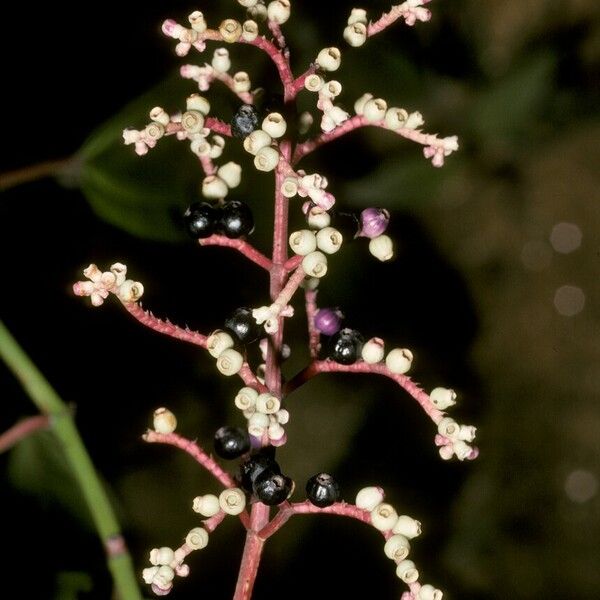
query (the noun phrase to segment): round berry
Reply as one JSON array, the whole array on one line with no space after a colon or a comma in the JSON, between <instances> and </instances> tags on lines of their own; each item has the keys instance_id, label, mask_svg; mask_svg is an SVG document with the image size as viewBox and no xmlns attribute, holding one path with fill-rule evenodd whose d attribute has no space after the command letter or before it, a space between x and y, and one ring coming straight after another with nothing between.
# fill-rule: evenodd
<instances>
[{"instance_id":1,"label":"round berry","mask_svg":"<svg viewBox=\"0 0 600 600\"><path fill-rule=\"evenodd\" d=\"M235 310L231 317L226 320L224 324L225 329L231 332L235 338L243 344L248 344L253 342L259 338L261 334L261 328L252 315L252 310L246 307L242 307Z\"/></svg>"},{"instance_id":2,"label":"round berry","mask_svg":"<svg viewBox=\"0 0 600 600\"><path fill-rule=\"evenodd\" d=\"M342 312L338 309L328 308L323 308L318 310L315 316L314 321L315 328L324 335L331 336L338 332L341 327L341 323L344 316Z\"/></svg>"},{"instance_id":3,"label":"round berry","mask_svg":"<svg viewBox=\"0 0 600 600\"><path fill-rule=\"evenodd\" d=\"M290 496L293 490L294 484L292 479L282 474L266 468L261 474L256 477L253 486L254 493L260 502L270 506L274 506L282 503Z\"/></svg>"},{"instance_id":4,"label":"round berry","mask_svg":"<svg viewBox=\"0 0 600 600\"><path fill-rule=\"evenodd\" d=\"M250 450L250 441L247 431L240 428L228 426L224 426L217 430L214 437L214 448L217 455L225 459L234 459L239 457L246 453Z\"/></svg>"},{"instance_id":5,"label":"round berry","mask_svg":"<svg viewBox=\"0 0 600 600\"><path fill-rule=\"evenodd\" d=\"M239 478L241 486L248 491L253 491L253 485L258 476L267 470L271 473L280 473L281 470L278 464L272 456L264 452L260 452L252 456L240 465L240 471Z\"/></svg>"},{"instance_id":6,"label":"round berry","mask_svg":"<svg viewBox=\"0 0 600 600\"><path fill-rule=\"evenodd\" d=\"M196 239L208 237L214 233L220 216L219 211L207 202L197 202L188 207L184 214L184 220L186 228L190 236Z\"/></svg>"},{"instance_id":7,"label":"round berry","mask_svg":"<svg viewBox=\"0 0 600 600\"><path fill-rule=\"evenodd\" d=\"M239 238L252 232L254 225L254 221L252 213L248 205L243 202L234 200L225 203L222 208L219 223L219 227L227 238Z\"/></svg>"},{"instance_id":8,"label":"round berry","mask_svg":"<svg viewBox=\"0 0 600 600\"><path fill-rule=\"evenodd\" d=\"M335 336L331 338L329 350L329 357L340 364L348 365L356 362L360 355L363 345L363 336L357 331L352 329L346 328L338 332Z\"/></svg>"},{"instance_id":9,"label":"round berry","mask_svg":"<svg viewBox=\"0 0 600 600\"><path fill-rule=\"evenodd\" d=\"M340 494L340 490L339 485L335 479L330 475L326 473L320 473L310 478L306 485L306 492L308 500L317 507L323 508L331 505L338 501Z\"/></svg>"},{"instance_id":10,"label":"round berry","mask_svg":"<svg viewBox=\"0 0 600 600\"><path fill-rule=\"evenodd\" d=\"M371 207L363 210L360 216L360 230L359 235L371 239L383 234L386 230L390 219L390 215L388 211L384 209Z\"/></svg>"},{"instance_id":11,"label":"round berry","mask_svg":"<svg viewBox=\"0 0 600 600\"><path fill-rule=\"evenodd\" d=\"M231 123L231 129L233 137L245 138L257 128L259 119L258 114L254 106L250 105L241 105L233 117Z\"/></svg>"}]
</instances>

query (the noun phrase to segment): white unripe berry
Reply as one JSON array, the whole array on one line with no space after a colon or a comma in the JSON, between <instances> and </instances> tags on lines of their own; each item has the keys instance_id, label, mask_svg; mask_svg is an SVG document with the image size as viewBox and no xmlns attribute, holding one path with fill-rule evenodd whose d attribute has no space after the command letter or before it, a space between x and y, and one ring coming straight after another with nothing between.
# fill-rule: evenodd
<instances>
[{"instance_id":1,"label":"white unripe berry","mask_svg":"<svg viewBox=\"0 0 600 600\"><path fill-rule=\"evenodd\" d=\"M255 437L261 437L266 430L270 424L269 416L260 412L254 412L248 420L248 430L249 434Z\"/></svg>"},{"instance_id":2,"label":"white unripe berry","mask_svg":"<svg viewBox=\"0 0 600 600\"><path fill-rule=\"evenodd\" d=\"M319 67L326 71L333 71L337 70L340 66L341 62L341 54L338 48L332 47L328 47L321 50L318 55L316 61Z\"/></svg>"},{"instance_id":3,"label":"white unripe berry","mask_svg":"<svg viewBox=\"0 0 600 600\"><path fill-rule=\"evenodd\" d=\"M234 340L230 334L221 330L216 330L206 339L207 349L210 355L217 358L221 355L223 351L234 346Z\"/></svg>"},{"instance_id":4,"label":"white unripe berry","mask_svg":"<svg viewBox=\"0 0 600 600\"><path fill-rule=\"evenodd\" d=\"M381 503L374 508L371 512L371 524L377 529L381 531L391 531L397 520L398 516L395 509L389 503Z\"/></svg>"},{"instance_id":5,"label":"white unripe berry","mask_svg":"<svg viewBox=\"0 0 600 600\"><path fill-rule=\"evenodd\" d=\"M258 2L260 0L238 0L238 3L242 6L246 8L249 8L255 6Z\"/></svg>"},{"instance_id":6,"label":"white unripe berry","mask_svg":"<svg viewBox=\"0 0 600 600\"><path fill-rule=\"evenodd\" d=\"M278 422L283 425L287 424L289 421L290 416L289 413L286 409L280 409L275 415Z\"/></svg>"},{"instance_id":7,"label":"white unripe berry","mask_svg":"<svg viewBox=\"0 0 600 600\"><path fill-rule=\"evenodd\" d=\"M417 520L407 515L400 515L393 529L393 534L399 534L409 539L419 536L421 533L421 523Z\"/></svg>"},{"instance_id":8,"label":"white unripe berry","mask_svg":"<svg viewBox=\"0 0 600 600\"><path fill-rule=\"evenodd\" d=\"M240 23L236 20L232 19L224 19L219 26L219 32L225 42L230 43L234 43L238 41L241 36L242 32L242 27Z\"/></svg>"},{"instance_id":9,"label":"white unripe berry","mask_svg":"<svg viewBox=\"0 0 600 600\"><path fill-rule=\"evenodd\" d=\"M438 409L443 410L447 408L456 404L456 398L457 396L454 390L442 387L435 387L430 393L430 399L432 402Z\"/></svg>"},{"instance_id":10,"label":"white unripe berry","mask_svg":"<svg viewBox=\"0 0 600 600\"><path fill-rule=\"evenodd\" d=\"M203 96L199 94L191 94L186 100L186 107L188 111L195 111L199 112L205 116L209 113L210 109L210 104L208 100Z\"/></svg>"},{"instance_id":11,"label":"white unripe berry","mask_svg":"<svg viewBox=\"0 0 600 600\"><path fill-rule=\"evenodd\" d=\"M236 396L234 401L237 408L243 411L246 411L250 409L254 409L258 396L258 392L254 389L250 387L242 387Z\"/></svg>"},{"instance_id":12,"label":"white unripe berry","mask_svg":"<svg viewBox=\"0 0 600 600\"><path fill-rule=\"evenodd\" d=\"M231 68L231 63L228 50L224 48L217 48L214 52L211 64L214 69L219 72L226 72Z\"/></svg>"},{"instance_id":13,"label":"white unripe berry","mask_svg":"<svg viewBox=\"0 0 600 600\"><path fill-rule=\"evenodd\" d=\"M245 41L250 42L256 39L258 35L258 24L252 20L248 20L243 23L242 28L242 37Z\"/></svg>"},{"instance_id":14,"label":"white unripe berry","mask_svg":"<svg viewBox=\"0 0 600 600\"><path fill-rule=\"evenodd\" d=\"M303 229L292 233L289 237L289 244L292 250L295 254L305 256L316 250L317 244L317 240L315 234L309 230Z\"/></svg>"},{"instance_id":15,"label":"white unripe berry","mask_svg":"<svg viewBox=\"0 0 600 600\"><path fill-rule=\"evenodd\" d=\"M304 82L304 88L311 92L316 92L320 91L324 84L324 80L323 77L317 74L312 74L307 76Z\"/></svg>"},{"instance_id":16,"label":"white unripe berry","mask_svg":"<svg viewBox=\"0 0 600 600\"><path fill-rule=\"evenodd\" d=\"M375 364L381 362L384 357L384 341L380 338L370 338L364 345L361 352L362 359L369 364Z\"/></svg>"},{"instance_id":17,"label":"white unripe berry","mask_svg":"<svg viewBox=\"0 0 600 600\"><path fill-rule=\"evenodd\" d=\"M254 159L254 164L257 169L261 171L268 172L275 169L279 161L280 156L278 150L270 146L265 146L258 151Z\"/></svg>"},{"instance_id":18,"label":"white unripe berry","mask_svg":"<svg viewBox=\"0 0 600 600\"><path fill-rule=\"evenodd\" d=\"M162 407L155 410L153 414L153 429L158 433L165 434L169 434L176 430L177 420L175 416L171 411L164 407Z\"/></svg>"},{"instance_id":19,"label":"white unripe berry","mask_svg":"<svg viewBox=\"0 0 600 600\"><path fill-rule=\"evenodd\" d=\"M250 408L252 409L243 410L242 413L245 418L248 419L256 412L254 407Z\"/></svg>"},{"instance_id":20,"label":"white unripe berry","mask_svg":"<svg viewBox=\"0 0 600 600\"><path fill-rule=\"evenodd\" d=\"M356 496L355 503L358 508L368 511L371 511L383 501L384 497L384 492L380 487L370 486L361 489Z\"/></svg>"},{"instance_id":21,"label":"white unripe berry","mask_svg":"<svg viewBox=\"0 0 600 600\"><path fill-rule=\"evenodd\" d=\"M165 133L165 129L163 125L157 122L152 122L146 126L144 131L146 139L156 141L163 137L164 133Z\"/></svg>"},{"instance_id":22,"label":"white unripe berry","mask_svg":"<svg viewBox=\"0 0 600 600\"><path fill-rule=\"evenodd\" d=\"M371 93L365 93L356 100L354 104L354 109L357 115L362 115L366 104L369 101L374 97Z\"/></svg>"},{"instance_id":23,"label":"white unripe berry","mask_svg":"<svg viewBox=\"0 0 600 600\"><path fill-rule=\"evenodd\" d=\"M349 26L356 23L360 23L367 24L367 14L365 9L357 8L353 8L347 22Z\"/></svg>"},{"instance_id":24,"label":"white unripe berry","mask_svg":"<svg viewBox=\"0 0 600 600\"><path fill-rule=\"evenodd\" d=\"M144 292L144 288L142 284L138 282L131 280L125 280L119 287L117 294L118 298L123 302L135 302L140 299Z\"/></svg>"},{"instance_id":25,"label":"white unripe berry","mask_svg":"<svg viewBox=\"0 0 600 600\"><path fill-rule=\"evenodd\" d=\"M473 426L461 425L458 436L459 439L467 442L471 442L475 440L477 428Z\"/></svg>"},{"instance_id":26,"label":"white unripe berry","mask_svg":"<svg viewBox=\"0 0 600 600\"><path fill-rule=\"evenodd\" d=\"M310 228L317 229L322 229L329 226L331 221L331 218L328 212L322 208L318 206L312 206L307 215L307 221Z\"/></svg>"},{"instance_id":27,"label":"white unripe berry","mask_svg":"<svg viewBox=\"0 0 600 600\"><path fill-rule=\"evenodd\" d=\"M226 513L232 515L238 515L244 510L246 502L245 494L240 488L229 488L220 493L219 502L222 510Z\"/></svg>"},{"instance_id":28,"label":"white unripe berry","mask_svg":"<svg viewBox=\"0 0 600 600\"><path fill-rule=\"evenodd\" d=\"M267 15L270 20L276 22L274 23L283 24L290 18L291 8L289 0L274 0L268 4L267 11Z\"/></svg>"},{"instance_id":29,"label":"white unripe berry","mask_svg":"<svg viewBox=\"0 0 600 600\"><path fill-rule=\"evenodd\" d=\"M451 443L450 445L446 445L439 447L438 451L441 458L446 461L451 459L454 455L454 450Z\"/></svg>"},{"instance_id":30,"label":"white unripe berry","mask_svg":"<svg viewBox=\"0 0 600 600\"><path fill-rule=\"evenodd\" d=\"M202 496L198 496L193 499L192 509L203 516L210 518L219 512L220 506L218 497L212 494L207 494Z\"/></svg>"},{"instance_id":31,"label":"white unripe berry","mask_svg":"<svg viewBox=\"0 0 600 600\"><path fill-rule=\"evenodd\" d=\"M470 456L472 449L465 441L461 440L455 440L452 445L453 450L459 460L462 461L466 459Z\"/></svg>"},{"instance_id":32,"label":"white unripe berry","mask_svg":"<svg viewBox=\"0 0 600 600\"><path fill-rule=\"evenodd\" d=\"M159 568L158 566L154 566L149 568L143 569L142 573L142 577L145 583L149 585L153 583L154 578L158 572Z\"/></svg>"},{"instance_id":33,"label":"white unripe berry","mask_svg":"<svg viewBox=\"0 0 600 600\"><path fill-rule=\"evenodd\" d=\"M325 227L317 232L316 237L317 246L319 249L327 254L334 254L341 248L343 241L343 236L338 230L332 227Z\"/></svg>"},{"instance_id":34,"label":"white unripe berry","mask_svg":"<svg viewBox=\"0 0 600 600\"><path fill-rule=\"evenodd\" d=\"M369 251L374 257L383 262L387 261L393 258L394 254L393 241L389 236L383 234L371 239L369 243Z\"/></svg>"},{"instance_id":35,"label":"white unripe berry","mask_svg":"<svg viewBox=\"0 0 600 600\"><path fill-rule=\"evenodd\" d=\"M415 566L414 562L409 560L403 560L397 565L396 573L399 578L406 583L413 583L417 581L419 576L419 573Z\"/></svg>"},{"instance_id":36,"label":"white unripe berry","mask_svg":"<svg viewBox=\"0 0 600 600\"><path fill-rule=\"evenodd\" d=\"M416 129L424 124L424 120L420 112L416 111L409 114L407 119L404 125L404 127L411 129Z\"/></svg>"},{"instance_id":37,"label":"white unripe berry","mask_svg":"<svg viewBox=\"0 0 600 600\"><path fill-rule=\"evenodd\" d=\"M149 562L153 565L169 565L174 559L174 552L172 548L165 547L151 549Z\"/></svg>"},{"instance_id":38,"label":"white unripe berry","mask_svg":"<svg viewBox=\"0 0 600 600\"><path fill-rule=\"evenodd\" d=\"M293 177L286 177L283 182L280 189L281 193L287 198L291 198L295 196L298 192L298 183L297 178Z\"/></svg>"},{"instance_id":39,"label":"white unripe berry","mask_svg":"<svg viewBox=\"0 0 600 600\"><path fill-rule=\"evenodd\" d=\"M431 584L422 585L417 594L416 599L419 600L442 600L443 594L440 590L435 588Z\"/></svg>"},{"instance_id":40,"label":"white unripe berry","mask_svg":"<svg viewBox=\"0 0 600 600\"><path fill-rule=\"evenodd\" d=\"M267 17L267 7L262 3L257 3L247 9L248 15L255 19L264 21Z\"/></svg>"},{"instance_id":41,"label":"white unripe berry","mask_svg":"<svg viewBox=\"0 0 600 600\"><path fill-rule=\"evenodd\" d=\"M269 439L274 440L279 440L285 435L285 431L281 424L277 423L273 423L269 425L267 432Z\"/></svg>"},{"instance_id":42,"label":"white unripe berry","mask_svg":"<svg viewBox=\"0 0 600 600\"><path fill-rule=\"evenodd\" d=\"M365 24L357 22L351 25L347 25L344 30L343 35L344 38L349 45L353 47L360 47L366 42L367 38L367 28Z\"/></svg>"},{"instance_id":43,"label":"white unripe berry","mask_svg":"<svg viewBox=\"0 0 600 600\"><path fill-rule=\"evenodd\" d=\"M169 565L163 565L159 567L157 572L152 582L156 584L160 587L167 587L173 580L175 575L174 571Z\"/></svg>"},{"instance_id":44,"label":"white unripe berry","mask_svg":"<svg viewBox=\"0 0 600 600\"><path fill-rule=\"evenodd\" d=\"M217 359L216 365L218 370L224 375L231 376L239 372L243 364L243 357L241 353L232 348L228 348L221 353Z\"/></svg>"},{"instance_id":45,"label":"white unripe berry","mask_svg":"<svg viewBox=\"0 0 600 600\"><path fill-rule=\"evenodd\" d=\"M235 188L240 184L241 180L241 174L242 170L240 165L232 161L226 163L220 167L217 172L218 176L224 181L229 188Z\"/></svg>"},{"instance_id":46,"label":"white unripe berry","mask_svg":"<svg viewBox=\"0 0 600 600\"><path fill-rule=\"evenodd\" d=\"M305 256L302 262L302 267L307 275L319 278L323 277L327 272L327 258L321 251L314 251Z\"/></svg>"},{"instance_id":47,"label":"white unripe berry","mask_svg":"<svg viewBox=\"0 0 600 600\"><path fill-rule=\"evenodd\" d=\"M413 355L410 350L402 348L395 348L388 353L385 360L387 368L393 373L398 374L403 374L409 371L411 367L413 359Z\"/></svg>"},{"instance_id":48,"label":"white unripe berry","mask_svg":"<svg viewBox=\"0 0 600 600\"><path fill-rule=\"evenodd\" d=\"M449 417L445 417L439 422L438 426L438 430L439 434L450 439L457 439L460 432L460 426L453 419Z\"/></svg>"},{"instance_id":49,"label":"white unripe berry","mask_svg":"<svg viewBox=\"0 0 600 600\"><path fill-rule=\"evenodd\" d=\"M407 119L408 115L407 111L401 108L394 107L390 107L385 114L385 127L391 130L395 130L399 128L404 127Z\"/></svg>"},{"instance_id":50,"label":"white unripe berry","mask_svg":"<svg viewBox=\"0 0 600 600\"><path fill-rule=\"evenodd\" d=\"M233 74L233 90L237 93L241 93L248 92L251 87L251 81L247 72L240 71Z\"/></svg>"},{"instance_id":51,"label":"white unripe berry","mask_svg":"<svg viewBox=\"0 0 600 600\"><path fill-rule=\"evenodd\" d=\"M342 90L342 86L340 82L336 80L331 80L333 81L326 82L320 91L321 94L327 98L332 99L336 97L340 94Z\"/></svg>"},{"instance_id":52,"label":"white unripe berry","mask_svg":"<svg viewBox=\"0 0 600 600\"><path fill-rule=\"evenodd\" d=\"M387 557L397 562L404 560L407 557L410 550L410 544L408 540L404 535L397 534L390 537L387 541L384 547L384 551Z\"/></svg>"},{"instance_id":53,"label":"white unripe berry","mask_svg":"<svg viewBox=\"0 0 600 600\"><path fill-rule=\"evenodd\" d=\"M261 149L270 145L272 141L272 138L266 132L261 129L257 129L249 134L244 140L243 143L244 149L251 154L256 155Z\"/></svg>"},{"instance_id":54,"label":"white unripe berry","mask_svg":"<svg viewBox=\"0 0 600 600\"><path fill-rule=\"evenodd\" d=\"M208 545L209 535L205 528L200 527L196 527L189 531L186 537L186 544L191 548L195 550L203 549Z\"/></svg>"},{"instance_id":55,"label":"white unripe berry","mask_svg":"<svg viewBox=\"0 0 600 600\"><path fill-rule=\"evenodd\" d=\"M203 33L206 30L207 26L203 13L199 11L194 11L187 17L193 30L199 33Z\"/></svg>"},{"instance_id":56,"label":"white unripe berry","mask_svg":"<svg viewBox=\"0 0 600 600\"><path fill-rule=\"evenodd\" d=\"M213 175L206 176L202 183L202 193L206 198L217 199L224 198L228 192L228 187L224 180L217 176Z\"/></svg>"},{"instance_id":57,"label":"white unripe berry","mask_svg":"<svg viewBox=\"0 0 600 600\"><path fill-rule=\"evenodd\" d=\"M205 120L204 116L201 112L194 110L187 110L182 116L181 120L181 124L184 130L188 133L194 134L199 132L203 129Z\"/></svg>"},{"instance_id":58,"label":"white unripe berry","mask_svg":"<svg viewBox=\"0 0 600 600\"><path fill-rule=\"evenodd\" d=\"M152 109L149 114L150 119L166 127L170 121L170 117L162 107L157 106Z\"/></svg>"},{"instance_id":59,"label":"white unripe berry","mask_svg":"<svg viewBox=\"0 0 600 600\"><path fill-rule=\"evenodd\" d=\"M260 413L266 414L267 415L277 413L281 406L281 401L275 396L269 393L262 393L257 397L256 404L256 410Z\"/></svg>"},{"instance_id":60,"label":"white unripe berry","mask_svg":"<svg viewBox=\"0 0 600 600\"><path fill-rule=\"evenodd\" d=\"M287 126L286 122L282 115L277 112L273 112L266 116L262 123L262 129L267 133L273 138L278 138L282 137L285 133Z\"/></svg>"},{"instance_id":61,"label":"white unripe berry","mask_svg":"<svg viewBox=\"0 0 600 600\"><path fill-rule=\"evenodd\" d=\"M365 104L363 108L363 115L367 121L371 122L375 122L383 120L385 116L387 108L387 103L384 99L380 98L373 98L368 100Z\"/></svg>"}]
</instances>

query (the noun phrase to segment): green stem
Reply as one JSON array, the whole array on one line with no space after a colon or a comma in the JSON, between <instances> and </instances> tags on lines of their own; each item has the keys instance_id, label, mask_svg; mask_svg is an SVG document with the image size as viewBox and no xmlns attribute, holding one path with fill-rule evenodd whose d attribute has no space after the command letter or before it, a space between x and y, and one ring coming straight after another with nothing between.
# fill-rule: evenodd
<instances>
[{"instance_id":1,"label":"green stem","mask_svg":"<svg viewBox=\"0 0 600 600\"><path fill-rule=\"evenodd\" d=\"M113 579L116 590L121 600L142 600L134 572L132 561L122 537L119 526L103 486L77 430L68 407L25 353L0 320L0 355L17 378L40 411L51 418L50 427L59 440L80 487L107 554L107 563Z\"/></svg>"}]
</instances>

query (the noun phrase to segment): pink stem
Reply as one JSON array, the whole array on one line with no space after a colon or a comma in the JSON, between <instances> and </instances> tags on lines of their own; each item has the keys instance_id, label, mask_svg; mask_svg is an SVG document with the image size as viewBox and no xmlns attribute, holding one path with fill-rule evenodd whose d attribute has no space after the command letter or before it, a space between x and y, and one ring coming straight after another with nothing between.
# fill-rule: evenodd
<instances>
[{"instance_id":1,"label":"pink stem","mask_svg":"<svg viewBox=\"0 0 600 600\"><path fill-rule=\"evenodd\" d=\"M279 76L284 88L284 99L286 102L294 98L293 91L294 78L291 71L289 63L278 48L272 43L262 36L258 36L257 38L250 42L241 39L240 42L256 46L268 54L278 70Z\"/></svg>"},{"instance_id":2,"label":"pink stem","mask_svg":"<svg viewBox=\"0 0 600 600\"><path fill-rule=\"evenodd\" d=\"M302 74L295 79L293 83L292 91L294 98L304 87L305 81L307 77L315 73L316 71L316 64L311 64L311 66Z\"/></svg>"},{"instance_id":3,"label":"pink stem","mask_svg":"<svg viewBox=\"0 0 600 600\"><path fill-rule=\"evenodd\" d=\"M282 311L287 306L295 293L305 278L305 273L301 265L299 266L289 278L286 284L277 297L274 302Z\"/></svg>"},{"instance_id":4,"label":"pink stem","mask_svg":"<svg viewBox=\"0 0 600 600\"><path fill-rule=\"evenodd\" d=\"M299 255L295 255L291 257L284 263L284 269L289 272L294 270L301 264L304 257Z\"/></svg>"},{"instance_id":5,"label":"pink stem","mask_svg":"<svg viewBox=\"0 0 600 600\"><path fill-rule=\"evenodd\" d=\"M217 170L210 156L204 155L198 157L202 168L206 176L214 175Z\"/></svg>"},{"instance_id":6,"label":"pink stem","mask_svg":"<svg viewBox=\"0 0 600 600\"><path fill-rule=\"evenodd\" d=\"M209 533L213 532L224 519L226 517L226 513L222 510L211 517L202 521L203 528Z\"/></svg>"},{"instance_id":7,"label":"pink stem","mask_svg":"<svg viewBox=\"0 0 600 600\"><path fill-rule=\"evenodd\" d=\"M205 127L209 129L215 133L229 137L233 136L232 135L230 125L216 118L212 117L207 117L205 121Z\"/></svg>"},{"instance_id":8,"label":"pink stem","mask_svg":"<svg viewBox=\"0 0 600 600\"><path fill-rule=\"evenodd\" d=\"M414 15L416 8L410 7L401 8L403 5L396 5L389 12L382 15L377 21L370 23L367 28L367 36L370 37L379 33L391 25L400 18L405 18L407 25L413 25L417 19ZM423 3L424 4L431 0L424 0Z\"/></svg>"},{"instance_id":9,"label":"pink stem","mask_svg":"<svg viewBox=\"0 0 600 600\"><path fill-rule=\"evenodd\" d=\"M200 245L205 246L213 245L232 248L236 250L265 270L270 271L272 264L271 260L265 256L246 241L239 239L231 239L221 235L213 235L209 237L199 240Z\"/></svg>"},{"instance_id":10,"label":"pink stem","mask_svg":"<svg viewBox=\"0 0 600 600\"><path fill-rule=\"evenodd\" d=\"M269 19L268 22L268 26L276 41L278 45L281 50L285 51L286 45L285 38L282 32L280 25L276 22Z\"/></svg>"},{"instance_id":11,"label":"pink stem","mask_svg":"<svg viewBox=\"0 0 600 600\"><path fill-rule=\"evenodd\" d=\"M235 90L235 86L233 78L229 74L218 71L214 71L213 77L223 83L246 104L254 104L254 99L253 94L249 92L239 92Z\"/></svg>"},{"instance_id":12,"label":"pink stem","mask_svg":"<svg viewBox=\"0 0 600 600\"><path fill-rule=\"evenodd\" d=\"M376 374L388 377L394 381L412 396L422 407L428 416L437 424L443 418L443 414L431 401L427 393L411 380L408 376L400 374L392 373L385 364L380 363L376 364L369 364L361 361L350 365L344 365L331 360L326 360L320 361L316 360L309 365L286 384L286 392L288 393L299 387L304 383L319 373L338 372L359 373Z\"/></svg>"},{"instance_id":13,"label":"pink stem","mask_svg":"<svg viewBox=\"0 0 600 600\"><path fill-rule=\"evenodd\" d=\"M47 415L37 415L23 419L11 427L0 435L0 453L7 451L23 439L36 432L48 428L50 424L50 417Z\"/></svg>"},{"instance_id":14,"label":"pink stem","mask_svg":"<svg viewBox=\"0 0 600 600\"><path fill-rule=\"evenodd\" d=\"M316 360L320 347L320 332L315 328L314 320L318 309L317 306L316 301L318 290L313 290L305 289L305 302L309 339L309 349L311 358Z\"/></svg>"}]
</instances>

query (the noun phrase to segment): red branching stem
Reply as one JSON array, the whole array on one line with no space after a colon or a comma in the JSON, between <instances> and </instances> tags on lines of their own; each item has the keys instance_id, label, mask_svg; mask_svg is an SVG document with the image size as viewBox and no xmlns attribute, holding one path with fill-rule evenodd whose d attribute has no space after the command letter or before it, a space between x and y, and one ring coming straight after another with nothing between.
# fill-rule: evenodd
<instances>
[{"instance_id":1,"label":"red branching stem","mask_svg":"<svg viewBox=\"0 0 600 600\"><path fill-rule=\"evenodd\" d=\"M284 266L285 270L289 272L294 270L301 264L304 257L299 255L295 255L291 257L284 263Z\"/></svg>"},{"instance_id":2,"label":"red branching stem","mask_svg":"<svg viewBox=\"0 0 600 600\"><path fill-rule=\"evenodd\" d=\"M406 375L392 373L385 364L380 363L376 364L369 364L361 361L350 365L343 365L331 360L317 361L313 362L289 381L286 387L286 392L288 393L299 387L308 380L320 373L341 372L371 374L377 374L390 378L403 388L407 392L420 404L428 416L437 424L443 418L443 414L431 401L428 394L423 390Z\"/></svg>"},{"instance_id":3,"label":"red branching stem","mask_svg":"<svg viewBox=\"0 0 600 600\"><path fill-rule=\"evenodd\" d=\"M206 176L214 175L217 170L210 156L204 155L199 156L199 161L204 172Z\"/></svg>"},{"instance_id":4,"label":"red branching stem","mask_svg":"<svg viewBox=\"0 0 600 600\"><path fill-rule=\"evenodd\" d=\"M278 44L279 48L285 52L286 46L285 38L282 32L280 25L276 22L270 19L268 21L268 26L275 39L276 43Z\"/></svg>"},{"instance_id":5,"label":"red branching stem","mask_svg":"<svg viewBox=\"0 0 600 600\"><path fill-rule=\"evenodd\" d=\"M315 322L314 320L318 309L316 301L318 290L313 290L305 289L305 303L307 319L307 323L309 336L309 349L311 358L316 360L320 347L320 333L315 326Z\"/></svg>"},{"instance_id":6,"label":"red branching stem","mask_svg":"<svg viewBox=\"0 0 600 600\"><path fill-rule=\"evenodd\" d=\"M214 79L221 81L225 85L245 103L248 104L254 104L254 99L252 92L242 92L236 91L234 81L232 77L227 73L220 72L215 70L213 74Z\"/></svg>"},{"instance_id":7,"label":"red branching stem","mask_svg":"<svg viewBox=\"0 0 600 600\"><path fill-rule=\"evenodd\" d=\"M344 502L339 502L325 508L320 508L312 504L308 500L300 503L287 503L283 504L275 516L264 528L259 531L259 535L261 539L266 540L278 531L293 515L300 514L328 514L347 517L358 520L367 524L371 524L370 513L355 506Z\"/></svg>"},{"instance_id":8,"label":"red branching stem","mask_svg":"<svg viewBox=\"0 0 600 600\"><path fill-rule=\"evenodd\" d=\"M212 235L212 236L199 240L200 245L205 246L213 245L231 248L236 250L245 256L250 260L265 270L270 271L272 267L272 261L247 242L241 239L231 239L221 235Z\"/></svg>"},{"instance_id":9,"label":"red branching stem","mask_svg":"<svg viewBox=\"0 0 600 600\"><path fill-rule=\"evenodd\" d=\"M293 87L292 89L294 99L298 93L304 88L305 81L307 77L315 73L316 71L316 64L312 63L306 71L295 79L293 83Z\"/></svg>"},{"instance_id":10,"label":"red branching stem","mask_svg":"<svg viewBox=\"0 0 600 600\"><path fill-rule=\"evenodd\" d=\"M50 417L47 415L37 415L23 419L11 427L0 435L0 453L7 451L23 439L36 432L48 428L50 424Z\"/></svg>"},{"instance_id":11,"label":"red branching stem","mask_svg":"<svg viewBox=\"0 0 600 600\"><path fill-rule=\"evenodd\" d=\"M209 129L215 133L229 137L233 136L232 135L230 125L224 122L219 119L212 117L207 117L205 120L205 127Z\"/></svg>"},{"instance_id":12,"label":"red branching stem","mask_svg":"<svg viewBox=\"0 0 600 600\"><path fill-rule=\"evenodd\" d=\"M305 273L301 265L297 267L297 268L289 278L284 287L279 294L274 302L282 310L288 305L293 296L305 278Z\"/></svg>"},{"instance_id":13,"label":"red branching stem","mask_svg":"<svg viewBox=\"0 0 600 600\"><path fill-rule=\"evenodd\" d=\"M173 324L169 321L164 321L156 317L150 311L145 311L139 303L133 302L122 302L123 305L132 316L145 326L155 331L174 338L194 344L206 349L206 336L188 329L185 329Z\"/></svg>"},{"instance_id":14,"label":"red branching stem","mask_svg":"<svg viewBox=\"0 0 600 600\"><path fill-rule=\"evenodd\" d=\"M160 443L174 446L184 451L193 458L225 487L235 487L236 485L232 477L222 469L218 463L195 442L175 433L165 434L157 432L153 430L148 430L142 437L144 441L151 443Z\"/></svg>"},{"instance_id":15,"label":"red branching stem","mask_svg":"<svg viewBox=\"0 0 600 600\"><path fill-rule=\"evenodd\" d=\"M212 533L224 519L226 517L226 513L222 510L211 517L202 521L202 525L207 532Z\"/></svg>"}]
</instances>

